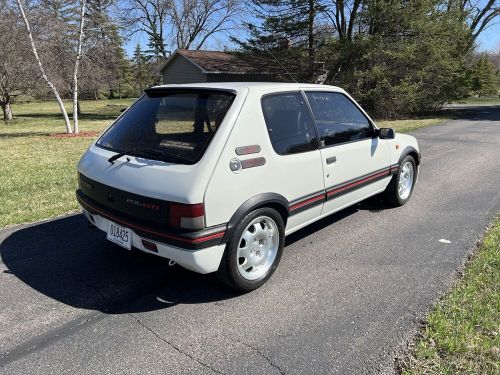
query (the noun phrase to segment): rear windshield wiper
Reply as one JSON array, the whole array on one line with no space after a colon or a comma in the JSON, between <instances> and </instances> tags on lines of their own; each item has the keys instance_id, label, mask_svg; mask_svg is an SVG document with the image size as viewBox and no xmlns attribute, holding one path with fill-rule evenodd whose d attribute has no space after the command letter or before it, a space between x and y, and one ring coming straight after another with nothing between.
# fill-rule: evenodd
<instances>
[{"instance_id":1,"label":"rear windshield wiper","mask_svg":"<svg viewBox=\"0 0 500 375\"><path fill-rule=\"evenodd\" d=\"M110 157L108 160L111 164L114 164L115 161L123 156L127 154L130 154L130 151L122 151Z\"/></svg>"}]
</instances>

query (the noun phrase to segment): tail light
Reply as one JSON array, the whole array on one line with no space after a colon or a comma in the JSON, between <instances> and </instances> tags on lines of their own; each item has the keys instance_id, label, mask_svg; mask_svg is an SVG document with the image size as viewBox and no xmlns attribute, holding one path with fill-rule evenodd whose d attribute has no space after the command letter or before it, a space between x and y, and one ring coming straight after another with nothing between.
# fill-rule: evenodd
<instances>
[{"instance_id":1,"label":"tail light","mask_svg":"<svg viewBox=\"0 0 500 375\"><path fill-rule=\"evenodd\" d=\"M204 206L202 203L198 204L190 204L170 203L169 208L169 224L175 227L189 229L201 229L205 227L204 216Z\"/></svg>"}]
</instances>

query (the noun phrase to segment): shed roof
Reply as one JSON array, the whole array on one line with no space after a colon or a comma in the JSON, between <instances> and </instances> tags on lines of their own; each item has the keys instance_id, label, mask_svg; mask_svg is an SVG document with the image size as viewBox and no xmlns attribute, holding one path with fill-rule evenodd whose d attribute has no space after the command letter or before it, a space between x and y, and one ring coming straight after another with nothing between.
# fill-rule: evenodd
<instances>
[{"instance_id":1,"label":"shed roof","mask_svg":"<svg viewBox=\"0 0 500 375\"><path fill-rule=\"evenodd\" d=\"M203 73L218 74L275 74L282 71L276 68L276 64L271 64L266 61L258 60L250 61L241 57L239 54L219 51L193 50L177 49L161 68L162 73L179 54L201 69Z\"/></svg>"}]
</instances>

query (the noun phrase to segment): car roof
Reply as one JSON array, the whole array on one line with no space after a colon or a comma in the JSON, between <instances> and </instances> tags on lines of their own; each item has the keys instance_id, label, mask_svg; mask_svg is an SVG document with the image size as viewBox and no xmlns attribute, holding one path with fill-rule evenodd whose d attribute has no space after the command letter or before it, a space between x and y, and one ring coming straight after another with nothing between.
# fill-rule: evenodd
<instances>
[{"instance_id":1,"label":"car roof","mask_svg":"<svg viewBox=\"0 0 500 375\"><path fill-rule=\"evenodd\" d=\"M155 86L153 89L168 88L206 88L215 89L236 90L246 88L250 90L254 90L271 89L275 88L280 90L287 89L293 90L314 88L321 89L344 91L342 89L336 86L325 85L305 83L292 83L270 82L212 82L210 83L200 83L178 84L171 84Z\"/></svg>"}]
</instances>

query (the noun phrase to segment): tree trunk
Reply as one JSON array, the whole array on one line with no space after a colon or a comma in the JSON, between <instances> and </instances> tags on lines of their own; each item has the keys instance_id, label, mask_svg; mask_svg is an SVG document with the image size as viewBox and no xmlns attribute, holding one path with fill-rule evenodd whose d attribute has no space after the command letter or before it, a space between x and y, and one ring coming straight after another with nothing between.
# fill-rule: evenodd
<instances>
[{"instance_id":1,"label":"tree trunk","mask_svg":"<svg viewBox=\"0 0 500 375\"><path fill-rule=\"evenodd\" d=\"M78 116L80 112L79 104L78 99L78 75L79 63L81 58L82 52L82 44L84 35L83 31L85 18L85 12L86 0L81 0L81 13L78 44L74 70L73 81L73 127L74 133L78 133L79 131Z\"/></svg>"},{"instance_id":2,"label":"tree trunk","mask_svg":"<svg viewBox=\"0 0 500 375\"><path fill-rule=\"evenodd\" d=\"M44 79L56 98L57 102L59 106L64 119L67 133L72 133L71 124L62 100L56 88L53 84L49 79L44 69L41 61L37 52L32 33L30 25L21 2L21 0L16 0L22 17L24 21L28 36L31 45L32 51L37 63L43 78Z\"/></svg>"},{"instance_id":3,"label":"tree trunk","mask_svg":"<svg viewBox=\"0 0 500 375\"><path fill-rule=\"evenodd\" d=\"M314 25L316 14L316 5L314 0L309 0L308 19L308 71L309 79L311 79L314 72L315 54Z\"/></svg>"},{"instance_id":4,"label":"tree trunk","mask_svg":"<svg viewBox=\"0 0 500 375\"><path fill-rule=\"evenodd\" d=\"M1 107L3 112L3 120L7 122L12 121L13 117L12 109L10 103L9 99L8 101L1 101L0 104Z\"/></svg>"}]
</instances>

